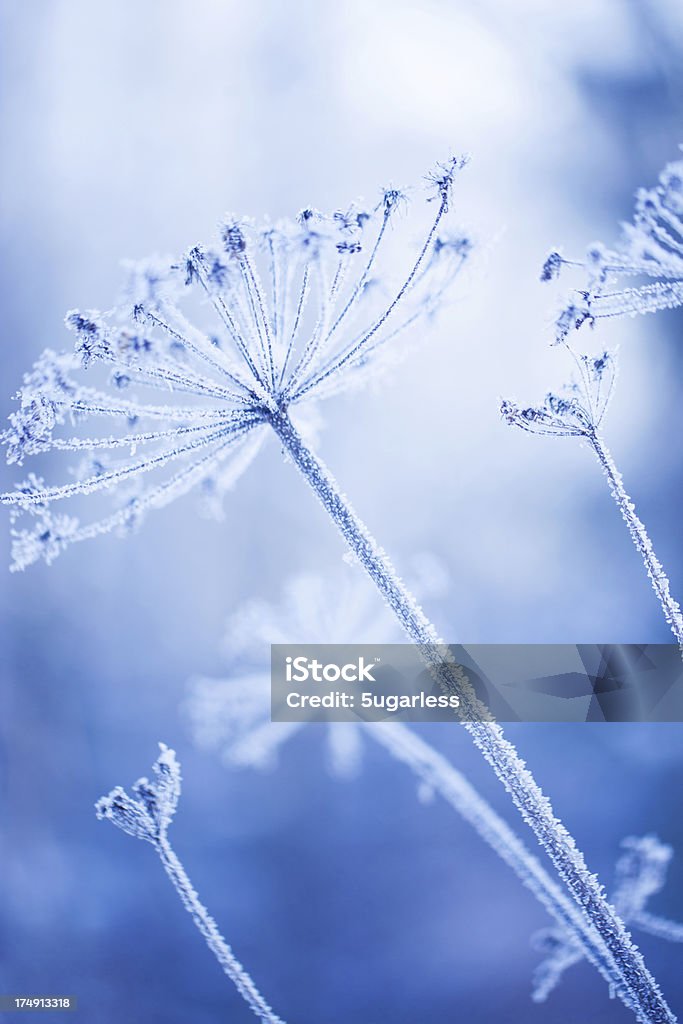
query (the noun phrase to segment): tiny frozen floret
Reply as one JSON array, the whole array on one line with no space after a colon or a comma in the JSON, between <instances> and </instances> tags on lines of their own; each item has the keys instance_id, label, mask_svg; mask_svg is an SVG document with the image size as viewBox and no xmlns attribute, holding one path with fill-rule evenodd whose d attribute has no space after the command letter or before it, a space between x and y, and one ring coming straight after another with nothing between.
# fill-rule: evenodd
<instances>
[{"instance_id":1,"label":"tiny frozen floret","mask_svg":"<svg viewBox=\"0 0 683 1024\"><path fill-rule=\"evenodd\" d=\"M153 766L154 781L142 777L132 787L132 796L118 786L96 803L97 818L109 820L129 835L157 844L165 836L176 811L181 790L181 773L175 752L160 742L160 754Z\"/></svg>"}]
</instances>

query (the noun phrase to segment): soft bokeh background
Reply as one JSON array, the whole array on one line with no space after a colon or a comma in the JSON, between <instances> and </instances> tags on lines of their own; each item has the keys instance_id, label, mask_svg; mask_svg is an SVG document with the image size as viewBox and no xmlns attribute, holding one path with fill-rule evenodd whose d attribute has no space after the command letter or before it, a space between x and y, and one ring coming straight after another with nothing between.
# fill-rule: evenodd
<instances>
[{"instance_id":1,"label":"soft bokeh background","mask_svg":"<svg viewBox=\"0 0 683 1024\"><path fill-rule=\"evenodd\" d=\"M639 185L652 183L681 140L683 10L676 0L577 0L569 6L530 0L352 0L148 1L5 0L0 4L2 161L2 410L41 348L71 344L61 322L68 307L108 307L121 284L120 258L179 250L209 235L224 209L280 216L310 204L329 209L388 182L412 182L450 149L471 151L474 162L456 186L457 218L479 238L481 254L456 305L372 402L365 393L329 404L321 450L365 519L401 566L417 549L433 551L451 575L447 594L428 608L449 640L657 642L669 639L662 615L595 463L580 445L509 432L498 420L499 395L535 400L565 375L563 356L547 347L556 296L538 283L539 264L552 246L579 255L594 238L612 241ZM335 569L343 549L317 505L271 443L231 496L225 524L199 524L191 497L150 519L140 534L124 543L112 537L71 550L54 565L2 580L0 990L76 993L87 1022L247 1022L251 1017L218 969L171 890L151 849L96 821L91 806L100 794L149 770L159 738L176 747L187 779L173 838L203 898L279 1013L298 1024L430 1024L443 1021L616 1022L629 1017L588 966L575 967L545 1007L530 1003L531 931L545 923L543 913L512 875L445 806L420 806L411 778L372 749L359 779L341 784L326 774L321 735L311 728L285 751L278 771L267 776L230 771L194 747L180 707L189 675L221 672L220 639L226 617L247 597L277 599L284 578L303 569ZM680 726L513 727L509 730L594 867L608 882L621 837L653 830L682 852L654 908L683 920L683 835L678 796L683 775ZM680 434L681 316L669 313L602 329L599 341L621 343L622 371L606 434L678 594L683 592ZM439 725L430 735L512 821L506 799L460 728ZM641 945L672 1003L681 1005L680 951L645 937Z\"/></svg>"}]
</instances>

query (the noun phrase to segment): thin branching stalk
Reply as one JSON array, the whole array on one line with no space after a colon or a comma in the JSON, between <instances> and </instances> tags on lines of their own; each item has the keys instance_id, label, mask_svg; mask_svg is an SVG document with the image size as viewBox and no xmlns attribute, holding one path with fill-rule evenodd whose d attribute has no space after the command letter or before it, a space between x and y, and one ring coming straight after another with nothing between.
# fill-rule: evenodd
<instances>
[{"instance_id":1,"label":"thin branching stalk","mask_svg":"<svg viewBox=\"0 0 683 1024\"><path fill-rule=\"evenodd\" d=\"M636 513L633 501L625 490L622 477L605 442L597 430L593 430L588 434L587 438L608 480L611 493L629 530L632 540L643 562L668 624L683 652L683 616L680 606L671 594L669 580L655 553L645 527Z\"/></svg>"},{"instance_id":2,"label":"thin branching stalk","mask_svg":"<svg viewBox=\"0 0 683 1024\"><path fill-rule=\"evenodd\" d=\"M683 924L672 922L658 915L652 914L648 912L642 912L633 920L641 930L655 937L664 939L680 943L683 943Z\"/></svg>"},{"instance_id":3,"label":"thin branching stalk","mask_svg":"<svg viewBox=\"0 0 683 1024\"><path fill-rule=\"evenodd\" d=\"M120 787L116 787L107 795L99 799L95 806L97 817L111 822L127 834L149 842L157 852L165 870L181 900L221 967L257 1018L265 1024L284 1024L267 1003L247 971L237 959L221 934L215 922L201 902L181 862L175 853L168 838L168 829L175 815L181 792L181 770L174 751L160 743L160 754L153 766L154 776L153 781L143 777L132 786L132 796Z\"/></svg>"},{"instance_id":4,"label":"thin branching stalk","mask_svg":"<svg viewBox=\"0 0 683 1024\"><path fill-rule=\"evenodd\" d=\"M464 674L444 661L442 640L398 575L390 561L358 516L323 463L306 444L285 411L279 410L269 414L269 421L287 452L396 616L411 642L415 643L429 668L438 666L439 681L460 696L465 728L511 796L521 815L551 859L574 899L598 933L614 959L621 980L622 994L643 1024L672 1024L676 1019L621 920L607 901L603 888L595 875L589 872L582 854L564 825L555 817L550 803L499 726L483 719L480 709L466 693Z\"/></svg>"},{"instance_id":5,"label":"thin branching stalk","mask_svg":"<svg viewBox=\"0 0 683 1024\"><path fill-rule=\"evenodd\" d=\"M645 526L637 515L633 502L625 490L621 476L602 436L602 424L614 391L617 369L616 354L604 350L599 356L577 355L569 345L564 345L579 373L557 393L549 391L542 405L522 407L513 401L504 400L501 405L501 414L508 423L529 433L552 437L576 437L586 442L595 454L608 480L612 495L628 527L635 546L643 562L667 621L683 652L683 616L679 605L671 594L667 574L656 556Z\"/></svg>"},{"instance_id":6,"label":"thin branching stalk","mask_svg":"<svg viewBox=\"0 0 683 1024\"><path fill-rule=\"evenodd\" d=\"M256 1017L266 1024L284 1024L281 1018L275 1014L263 997L249 974L233 954L232 950L221 934L216 923L200 900L181 862L175 853L168 839L164 835L155 845L164 868L183 904L223 970L233 983Z\"/></svg>"}]
</instances>

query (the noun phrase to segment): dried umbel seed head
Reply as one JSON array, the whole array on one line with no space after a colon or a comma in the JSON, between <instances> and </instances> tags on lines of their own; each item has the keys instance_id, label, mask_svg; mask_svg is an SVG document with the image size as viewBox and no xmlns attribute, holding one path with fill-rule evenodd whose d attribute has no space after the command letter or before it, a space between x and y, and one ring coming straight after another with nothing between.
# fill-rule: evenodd
<instances>
[{"instance_id":1,"label":"dried umbel seed head","mask_svg":"<svg viewBox=\"0 0 683 1024\"><path fill-rule=\"evenodd\" d=\"M517 426L529 432L557 436L592 436L600 427L612 396L616 375L616 360L613 353L604 350L599 356L577 355L569 350L578 371L573 378L559 393L548 392L542 405L522 407L509 400L502 401L500 409L503 419L510 425Z\"/></svg>"},{"instance_id":2,"label":"dried umbel seed head","mask_svg":"<svg viewBox=\"0 0 683 1024\"><path fill-rule=\"evenodd\" d=\"M29 517L31 523L13 534L14 569L21 569L42 557L49 562L69 544L112 531L126 532L140 524L149 511L163 507L195 487L211 499L201 506L214 512L260 449L275 416L285 412L296 419L313 402L365 382L396 350L401 337L438 310L472 248L466 236L440 236L438 232L448 207L455 174L463 162L453 159L439 166L430 179L429 199L439 200L422 245L410 258L397 285L382 280L390 223L407 204L404 191L385 188L373 207L353 205L328 216L306 208L296 220L260 227L231 214L221 223L219 246L192 246L180 260L158 257L128 265L129 279L124 305L110 313L71 311L65 322L76 338L73 354L46 353L26 377L18 396L20 404L2 438L12 464L38 453L70 451L98 458L99 470L59 486L26 489L23 483L1 500ZM101 519L81 525L73 516L57 517L49 511L53 503L97 492L110 492L115 507ZM106 425L91 435L84 423Z\"/></svg>"},{"instance_id":3,"label":"dried umbel seed head","mask_svg":"<svg viewBox=\"0 0 683 1024\"><path fill-rule=\"evenodd\" d=\"M666 164L657 184L653 189L640 189L636 194L635 212L632 223L623 225L621 240L611 249L600 243L590 245L583 260L568 260L555 251L549 255L542 269L541 278L545 282L557 278L564 266L583 270L586 276L586 286L572 297L557 319L557 341L565 341L570 333L587 323L593 325L602 319L625 315L633 316L683 306L683 160Z\"/></svg>"},{"instance_id":4,"label":"dried umbel seed head","mask_svg":"<svg viewBox=\"0 0 683 1024\"><path fill-rule=\"evenodd\" d=\"M132 796L120 787L115 788L95 804L98 819L107 819L128 834L156 844L165 836L176 810L181 790L181 775L175 752L160 742L160 754L153 766L154 779L141 778L132 787Z\"/></svg>"}]
</instances>

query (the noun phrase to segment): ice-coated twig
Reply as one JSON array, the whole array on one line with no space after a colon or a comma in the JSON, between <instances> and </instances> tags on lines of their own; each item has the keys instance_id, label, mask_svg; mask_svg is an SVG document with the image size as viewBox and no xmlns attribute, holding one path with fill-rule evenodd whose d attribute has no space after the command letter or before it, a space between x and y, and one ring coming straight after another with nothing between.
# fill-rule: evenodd
<instances>
[{"instance_id":1,"label":"ice-coated twig","mask_svg":"<svg viewBox=\"0 0 683 1024\"><path fill-rule=\"evenodd\" d=\"M649 835L642 837L628 837L621 842L624 852L616 863L616 883L610 900L623 920L639 930L669 941L683 942L683 925L649 913L645 908L650 898L661 891L665 883L667 871L673 852L671 847L660 842L655 836ZM575 934L564 928L544 930L535 936L535 947L548 955L535 971L533 997L536 1002L543 1002L559 982L565 971L583 958L583 953L577 944Z\"/></svg>"},{"instance_id":2,"label":"ice-coated twig","mask_svg":"<svg viewBox=\"0 0 683 1024\"><path fill-rule=\"evenodd\" d=\"M154 846L167 873L182 902L223 970L233 983L256 1017L266 1024L284 1024L267 1003L246 970L237 959L221 934L215 922L201 902L182 864L173 849L167 835L168 827L175 813L181 790L180 766L173 750L160 743L161 752L153 767L155 777L153 781L142 778L132 786L133 797L118 786L96 803L97 818L109 820L128 834L146 840Z\"/></svg>"},{"instance_id":3,"label":"ice-coated twig","mask_svg":"<svg viewBox=\"0 0 683 1024\"><path fill-rule=\"evenodd\" d=\"M671 594L669 580L661 564L656 555L644 525L637 515L633 502L625 490L622 478L606 445L600 434L596 432L590 438L590 443L608 480L611 493L629 530L632 540L642 560L662 608L667 622L679 645L683 649L683 616L680 606Z\"/></svg>"},{"instance_id":4,"label":"ice-coated twig","mask_svg":"<svg viewBox=\"0 0 683 1024\"><path fill-rule=\"evenodd\" d=\"M576 379L560 393L549 393L541 406L523 408L506 399L501 406L501 413L507 422L528 432L551 436L575 436L584 440L594 453L607 478L612 496L628 528L635 547L641 558L663 611L665 618L683 653L683 612L671 593L668 577L656 555L645 527L636 512L634 504L624 487L622 478L602 435L601 426L613 390L616 373L616 360L613 354L604 351L598 358L577 355L566 345L579 371Z\"/></svg>"}]
</instances>

